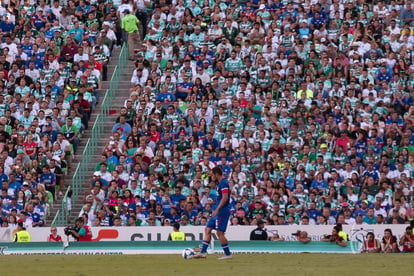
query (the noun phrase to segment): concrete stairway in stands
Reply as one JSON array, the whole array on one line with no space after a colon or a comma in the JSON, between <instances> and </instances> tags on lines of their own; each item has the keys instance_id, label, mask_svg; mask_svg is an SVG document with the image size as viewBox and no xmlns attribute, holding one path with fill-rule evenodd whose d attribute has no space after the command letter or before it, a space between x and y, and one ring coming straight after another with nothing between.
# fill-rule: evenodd
<instances>
[{"instance_id":1,"label":"concrete stairway in stands","mask_svg":"<svg viewBox=\"0 0 414 276\"><path fill-rule=\"evenodd\" d=\"M100 139L97 143L97 147L94 155L91 159L91 163L89 167L89 171L85 174L85 179L79 192L79 196L77 200L73 199L72 209L67 224L73 224L83 205L83 199L85 191L88 191L91 178L92 178L94 169L97 163L100 162L100 157L104 148L104 147L109 140L111 130L119 114L119 110L124 106L124 102L129 96L130 80L134 69L132 61L127 61L126 65L124 69L124 74L121 76L119 85L112 102L112 107L111 109L116 111L116 113L108 116ZM121 49L113 49L113 57L111 61L108 65L108 81L102 82L102 91L100 97L100 102L92 113L88 128L82 137L79 148L76 155L74 157L71 168L64 179L66 192L68 185L72 185L72 178L78 163L82 161L82 154L88 140L91 136L91 130L96 118L101 111L101 103L105 96L105 92L110 86L110 80L115 68L118 64L118 57ZM56 214L56 212L62 208L62 196L58 196L54 203L49 215L47 217L46 225L50 225Z\"/></svg>"}]
</instances>

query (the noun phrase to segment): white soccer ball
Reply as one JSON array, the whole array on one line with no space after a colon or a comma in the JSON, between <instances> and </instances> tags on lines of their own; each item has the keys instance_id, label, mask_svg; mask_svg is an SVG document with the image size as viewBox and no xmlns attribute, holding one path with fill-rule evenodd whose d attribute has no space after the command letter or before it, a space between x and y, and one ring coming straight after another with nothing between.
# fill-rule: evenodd
<instances>
[{"instance_id":1,"label":"white soccer ball","mask_svg":"<svg viewBox=\"0 0 414 276\"><path fill-rule=\"evenodd\" d=\"M191 248L185 248L182 253L182 257L187 260L193 258L195 253L193 249Z\"/></svg>"}]
</instances>

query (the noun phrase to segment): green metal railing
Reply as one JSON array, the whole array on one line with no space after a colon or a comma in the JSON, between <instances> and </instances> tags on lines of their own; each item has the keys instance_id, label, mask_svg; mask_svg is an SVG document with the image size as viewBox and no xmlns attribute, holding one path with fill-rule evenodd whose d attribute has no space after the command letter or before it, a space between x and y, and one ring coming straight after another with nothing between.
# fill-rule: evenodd
<instances>
[{"instance_id":1,"label":"green metal railing","mask_svg":"<svg viewBox=\"0 0 414 276\"><path fill-rule=\"evenodd\" d=\"M68 216L70 215L70 211L72 210L68 210L68 205L72 206L73 200L73 194L70 198L68 195L70 190L71 190L71 186L69 186L66 192L62 201L62 221L62 225L66 225L68 221Z\"/></svg>"},{"instance_id":2,"label":"green metal railing","mask_svg":"<svg viewBox=\"0 0 414 276\"><path fill-rule=\"evenodd\" d=\"M120 78L120 71L118 66L116 66L113 73L112 77L110 81L110 87L109 91L110 95L108 101L109 99L109 107L112 108L113 97L114 97L116 91L118 91L118 86Z\"/></svg>"},{"instance_id":3,"label":"green metal railing","mask_svg":"<svg viewBox=\"0 0 414 276\"><path fill-rule=\"evenodd\" d=\"M56 214L51 224L51 226L60 226L62 225L61 222L60 210L57 210Z\"/></svg>"},{"instance_id":4,"label":"green metal railing","mask_svg":"<svg viewBox=\"0 0 414 276\"><path fill-rule=\"evenodd\" d=\"M75 200L77 200L79 196L80 191L82 184L82 177L80 172L81 170L81 163L78 163L77 167L73 176L72 179L73 192L74 194Z\"/></svg>"},{"instance_id":5,"label":"green metal railing","mask_svg":"<svg viewBox=\"0 0 414 276\"><path fill-rule=\"evenodd\" d=\"M121 50L118 60L118 67L120 68L120 72L122 76L124 74L124 70L128 61L128 57L129 47L127 43L124 43L124 44Z\"/></svg>"},{"instance_id":6,"label":"green metal railing","mask_svg":"<svg viewBox=\"0 0 414 276\"><path fill-rule=\"evenodd\" d=\"M82 183L86 182L85 181L85 176L88 172L89 168L89 164L90 164L93 153L91 152L93 151L91 146L90 145L90 140L89 138L85 146L84 150L82 154L81 177Z\"/></svg>"},{"instance_id":7,"label":"green metal railing","mask_svg":"<svg viewBox=\"0 0 414 276\"><path fill-rule=\"evenodd\" d=\"M109 110L110 108L109 104L109 100L108 100L110 93L108 89L105 94L104 98L101 105L101 119L100 124L103 126L106 122L107 118L109 114Z\"/></svg>"},{"instance_id":8,"label":"green metal railing","mask_svg":"<svg viewBox=\"0 0 414 276\"><path fill-rule=\"evenodd\" d=\"M61 209L58 210L52 222L52 225L57 226L64 226L68 221L68 217L70 214L67 209L69 202L74 203L79 198L82 188L83 183L88 180L88 171L93 164L91 164L92 158L98 148L98 144L104 131L104 127L107 121L108 116L113 104L113 100L118 90L120 80L123 74L128 61L128 46L125 42L118 57L118 64L115 68L110 81L110 88L106 92L101 104L100 111L94 122L91 132L91 138L88 140L82 153L82 158L80 163L79 161L72 179L72 185L69 186L62 201ZM72 196L68 197L69 190L72 190Z\"/></svg>"},{"instance_id":9,"label":"green metal railing","mask_svg":"<svg viewBox=\"0 0 414 276\"><path fill-rule=\"evenodd\" d=\"M101 137L101 131L103 131L103 124L99 123L101 122L101 114L98 114L94 124L92 128L92 137L90 141L93 149L96 149L97 145L97 141L99 141Z\"/></svg>"}]
</instances>

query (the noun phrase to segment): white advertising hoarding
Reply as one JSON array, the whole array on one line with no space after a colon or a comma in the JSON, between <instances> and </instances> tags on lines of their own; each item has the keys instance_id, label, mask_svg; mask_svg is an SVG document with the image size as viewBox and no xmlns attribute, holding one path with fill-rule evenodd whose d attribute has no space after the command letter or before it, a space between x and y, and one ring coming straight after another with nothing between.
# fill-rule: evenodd
<instances>
[{"instance_id":1,"label":"white advertising hoarding","mask_svg":"<svg viewBox=\"0 0 414 276\"><path fill-rule=\"evenodd\" d=\"M168 239L168 235L172 231L172 227L92 227L93 240L98 241L164 241ZM307 231L312 241L320 240L324 235L331 234L333 226L331 225L318 226L314 225L306 226L295 225L293 226L266 226L269 236L275 233L289 241L293 241L297 238L291 234L298 230ZM373 232L377 238L382 238L385 229L390 228L399 240L408 225L405 224L401 225L356 225L352 226L346 225L343 226L344 230L348 234L351 241L356 241L361 242L368 232ZM249 240L250 232L256 227L252 226L229 226L226 235L230 241L240 241ZM185 226L180 229L185 232L187 240L202 241L204 233L204 228L199 226ZM50 234L50 228L28 228L33 242L44 242ZM11 242L13 239L13 231L9 229L0 228L0 242ZM62 236L62 239L66 240L64 233L63 227L58 227L58 234ZM213 239L218 239L215 235Z\"/></svg>"}]
</instances>

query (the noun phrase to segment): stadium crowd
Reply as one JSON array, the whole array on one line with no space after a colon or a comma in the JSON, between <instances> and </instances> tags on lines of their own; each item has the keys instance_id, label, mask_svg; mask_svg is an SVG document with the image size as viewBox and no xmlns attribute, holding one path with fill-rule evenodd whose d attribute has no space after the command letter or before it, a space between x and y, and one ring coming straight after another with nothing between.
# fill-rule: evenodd
<instances>
[{"instance_id":1,"label":"stadium crowd","mask_svg":"<svg viewBox=\"0 0 414 276\"><path fill-rule=\"evenodd\" d=\"M104 1L96 1L92 4L82 0L72 1L63 1L4 0L0 2L0 150L0 227L16 228L20 222L26 228L45 225L45 217L51 204L58 195L62 195L65 189L63 179L71 164L71 160L78 147L82 134L88 127L88 122L91 112L99 100L101 81L106 79L106 68L113 48L122 43L122 31L116 29L119 24L120 16L113 4L104 5Z\"/></svg>"},{"instance_id":2,"label":"stadium crowd","mask_svg":"<svg viewBox=\"0 0 414 276\"><path fill-rule=\"evenodd\" d=\"M139 17L142 34L139 47L129 45L135 68L131 76L130 95L120 112L90 183L90 192L85 193L84 206L78 215L87 219L90 226L120 226L169 225L178 222L182 225L205 225L216 199L215 185L209 174L214 166L221 166L231 185L232 225L256 225L261 218L271 225L322 224L405 224L414 218L413 168L414 164L414 140L413 73L414 13L412 1L377 1L309 0L296 2L275 0L229 1L137 1L133 2L123 1Z\"/></svg>"},{"instance_id":3,"label":"stadium crowd","mask_svg":"<svg viewBox=\"0 0 414 276\"><path fill-rule=\"evenodd\" d=\"M124 41L130 41L129 54L135 65L131 78L130 94L116 121L90 183L90 192L85 193L84 206L78 215L87 218L89 226L154 225L205 225L215 202L215 185L210 176L212 167L221 166L231 185L232 225L250 225L263 218L267 224L287 225L306 224L403 224L414 218L413 170L414 164L414 124L412 57L414 38L412 1L380 1L310 0L294 2L288 0L214 1L157 0L115 1L69 1L63 9L57 0L50 7L42 0L35 6L28 0L22 4L9 0L8 6L0 10L4 18L1 24L3 53L0 59L8 78L3 84L3 92L13 90L2 96L5 103L4 127L17 137L9 149L15 149L17 158L9 159L14 169L4 166L6 193L3 197L2 218L9 219L23 208L17 206L21 195L39 189L44 182L45 190L55 191L46 176L55 175L49 169L58 167L51 157L49 167L40 165L37 153L53 155L53 151L35 150L36 154L21 145L24 154L18 153L20 143L31 143L34 135L18 136L28 128L36 134L43 117L51 122L63 152L62 143L67 137L76 150L77 139L82 123L86 129L88 109L80 104L88 102L91 109L99 100L100 72L105 79L105 64L112 48ZM66 117L78 118L78 127L71 127L74 137L59 134L58 124L64 130ZM34 69L39 71L39 83L28 87ZM135 16L139 19L140 37L127 23L135 22ZM49 116L39 114L44 108L53 110ZM7 158L14 152L6 150L1 154ZM23 174L28 179L29 189L24 185Z\"/></svg>"}]
</instances>

